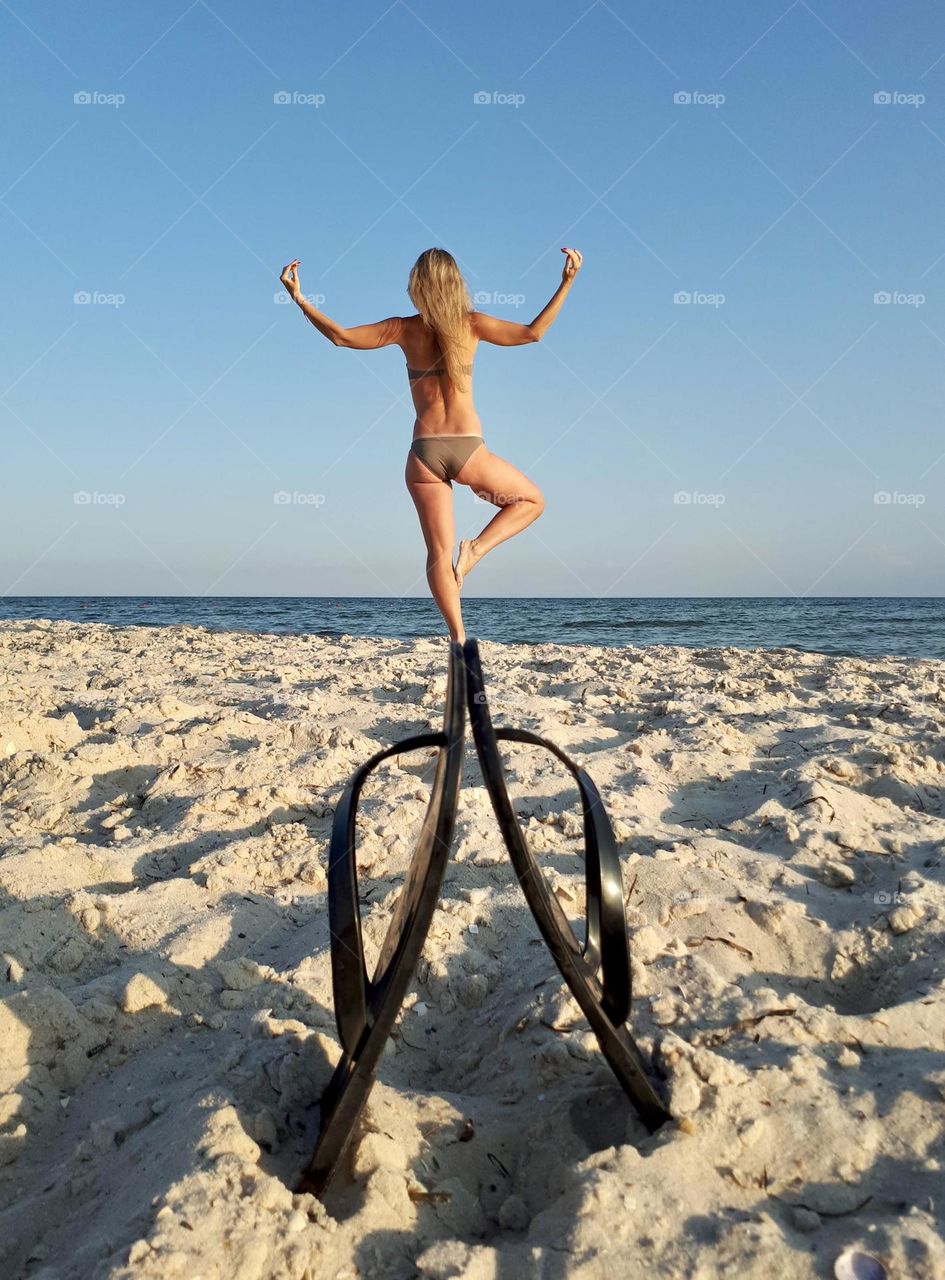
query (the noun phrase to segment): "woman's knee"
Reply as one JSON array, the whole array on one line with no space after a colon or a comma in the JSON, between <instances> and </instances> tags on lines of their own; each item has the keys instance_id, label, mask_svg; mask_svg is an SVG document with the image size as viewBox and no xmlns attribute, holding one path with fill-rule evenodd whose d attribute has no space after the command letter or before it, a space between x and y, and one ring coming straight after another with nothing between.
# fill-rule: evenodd
<instances>
[{"instance_id":1,"label":"woman's knee","mask_svg":"<svg viewBox=\"0 0 945 1280\"><path fill-rule=\"evenodd\" d=\"M451 564L452 560L452 547L445 544L433 543L428 545L427 550L427 571L437 568L444 563Z\"/></svg>"},{"instance_id":2,"label":"woman's knee","mask_svg":"<svg viewBox=\"0 0 945 1280\"><path fill-rule=\"evenodd\" d=\"M537 519L545 511L545 500L542 492L536 489L534 495L528 500L532 503L534 510L533 519Z\"/></svg>"}]
</instances>

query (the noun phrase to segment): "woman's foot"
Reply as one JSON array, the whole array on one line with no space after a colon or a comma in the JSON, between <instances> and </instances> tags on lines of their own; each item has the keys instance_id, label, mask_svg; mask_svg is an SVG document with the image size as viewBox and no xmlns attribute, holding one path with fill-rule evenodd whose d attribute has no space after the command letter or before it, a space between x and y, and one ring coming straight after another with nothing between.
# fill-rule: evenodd
<instances>
[{"instance_id":1,"label":"woman's foot","mask_svg":"<svg viewBox=\"0 0 945 1280\"><path fill-rule=\"evenodd\" d=\"M476 554L475 540L461 540L456 562L453 568L458 590L462 588L465 574L469 572L480 557Z\"/></svg>"}]
</instances>

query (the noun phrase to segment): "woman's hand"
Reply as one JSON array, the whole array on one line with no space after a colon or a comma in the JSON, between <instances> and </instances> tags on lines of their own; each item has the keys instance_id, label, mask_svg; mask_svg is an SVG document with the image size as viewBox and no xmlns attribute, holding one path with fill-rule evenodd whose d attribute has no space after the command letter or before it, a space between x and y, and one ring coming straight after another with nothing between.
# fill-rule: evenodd
<instances>
[{"instance_id":1,"label":"woman's hand","mask_svg":"<svg viewBox=\"0 0 945 1280\"><path fill-rule=\"evenodd\" d=\"M572 282L578 272L581 268L583 259L581 254L577 249L562 248L561 251L566 254L566 262L562 274L562 281L568 283Z\"/></svg>"},{"instance_id":2,"label":"woman's hand","mask_svg":"<svg viewBox=\"0 0 945 1280\"><path fill-rule=\"evenodd\" d=\"M280 280L293 300L297 302L301 294L301 289L298 270L300 264L300 260L294 260L291 263L284 267L280 276Z\"/></svg>"}]
</instances>

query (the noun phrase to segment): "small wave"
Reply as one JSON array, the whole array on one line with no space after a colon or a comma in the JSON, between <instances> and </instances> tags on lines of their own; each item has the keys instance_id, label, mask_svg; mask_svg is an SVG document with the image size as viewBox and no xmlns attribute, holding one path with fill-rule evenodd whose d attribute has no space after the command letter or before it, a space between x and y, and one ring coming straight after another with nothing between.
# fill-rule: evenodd
<instances>
[{"instance_id":1,"label":"small wave","mask_svg":"<svg viewBox=\"0 0 945 1280\"><path fill-rule=\"evenodd\" d=\"M687 627L705 627L711 625L719 626L716 619L633 619L613 620L605 618L565 620L557 624L556 630L567 630L591 627L596 627L612 630L652 628L660 628L671 632L674 628Z\"/></svg>"}]
</instances>

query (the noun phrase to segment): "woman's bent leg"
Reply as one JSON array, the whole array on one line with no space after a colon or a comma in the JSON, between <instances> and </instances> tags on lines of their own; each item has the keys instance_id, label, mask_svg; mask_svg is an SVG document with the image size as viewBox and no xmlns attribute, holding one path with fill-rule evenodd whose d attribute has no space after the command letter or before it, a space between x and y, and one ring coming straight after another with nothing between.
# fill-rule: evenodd
<instances>
[{"instance_id":1,"label":"woman's bent leg","mask_svg":"<svg viewBox=\"0 0 945 1280\"><path fill-rule=\"evenodd\" d=\"M461 541L454 573L458 587L462 586L463 577L484 555L534 522L544 511L544 498L539 488L514 466L491 452L483 445L474 452L455 478L457 482L468 485L480 497L501 508L475 539Z\"/></svg>"},{"instance_id":2,"label":"woman's bent leg","mask_svg":"<svg viewBox=\"0 0 945 1280\"><path fill-rule=\"evenodd\" d=\"M452 568L452 554L455 532L451 484L436 478L412 452L408 457L405 479L418 514L427 550L426 575L431 593L447 625L451 638L461 642L465 638L458 587Z\"/></svg>"}]
</instances>

